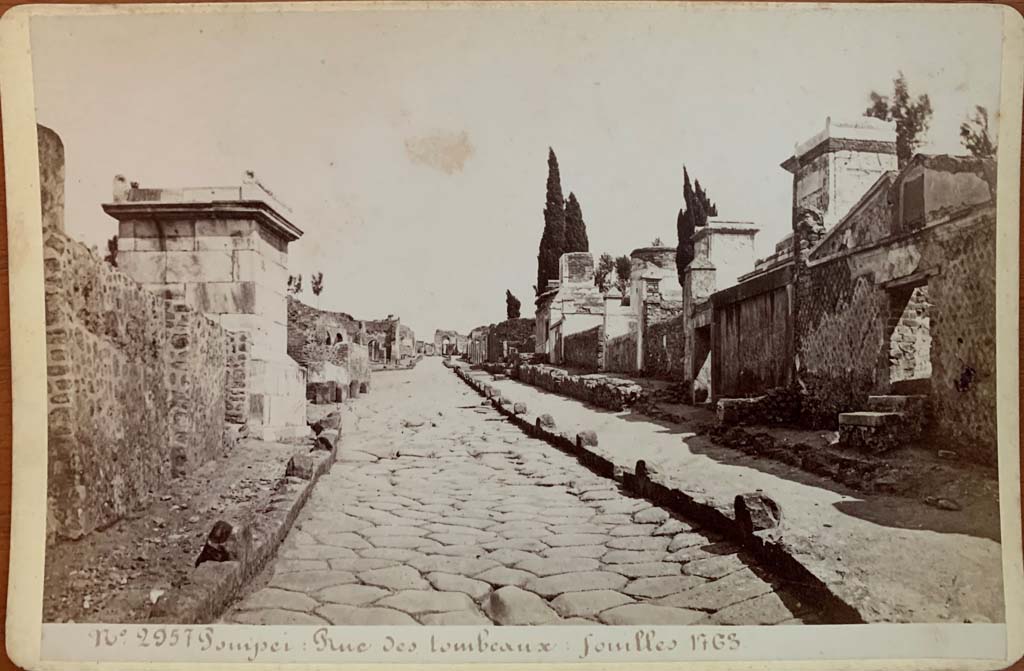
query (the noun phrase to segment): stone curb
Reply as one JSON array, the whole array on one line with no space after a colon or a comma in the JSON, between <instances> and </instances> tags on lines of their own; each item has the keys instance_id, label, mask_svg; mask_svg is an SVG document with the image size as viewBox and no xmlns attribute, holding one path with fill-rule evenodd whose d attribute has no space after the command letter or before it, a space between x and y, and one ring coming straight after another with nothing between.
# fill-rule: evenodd
<instances>
[{"instance_id":1,"label":"stone curb","mask_svg":"<svg viewBox=\"0 0 1024 671\"><path fill-rule=\"evenodd\" d=\"M265 509L256 512L252 520L253 545L242 561L206 561L194 569L181 587L161 598L154 607L148 623L203 624L216 621L233 601L248 580L260 572L272 557L289 532L320 476L328 472L335 461L342 432L340 427L335 433L332 449L312 452L317 461L309 480L293 477L284 477L284 486Z\"/></svg>"},{"instance_id":2,"label":"stone curb","mask_svg":"<svg viewBox=\"0 0 1024 671\"><path fill-rule=\"evenodd\" d=\"M513 403L506 398L503 403L490 403L508 420L532 437L541 439L574 456L585 466L598 475L620 482L624 488L658 505L671 510L697 522L702 526L722 534L737 542L771 570L774 576L786 582L788 588L800 597L821 607L832 623L864 623L863 619L855 608L843 600L809 570L785 543L770 530L746 534L737 520L733 501L726 505L695 497L666 483L664 476L641 460L633 469L617 465L594 450L586 431L574 437L564 432L542 426L536 416L513 413ZM455 373L474 390L486 397L485 389L492 387L476 379L461 368L454 368Z\"/></svg>"}]
</instances>

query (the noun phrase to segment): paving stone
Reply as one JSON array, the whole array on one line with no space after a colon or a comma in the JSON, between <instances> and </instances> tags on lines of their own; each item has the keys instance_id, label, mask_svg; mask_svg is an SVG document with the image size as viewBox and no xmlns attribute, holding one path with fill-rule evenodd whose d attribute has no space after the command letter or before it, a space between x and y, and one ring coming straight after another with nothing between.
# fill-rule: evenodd
<instances>
[{"instance_id":1,"label":"paving stone","mask_svg":"<svg viewBox=\"0 0 1024 671\"><path fill-rule=\"evenodd\" d=\"M632 523L630 524L613 527L608 533L611 537L623 537L646 536L651 536L658 526L651 524L640 524Z\"/></svg>"},{"instance_id":2,"label":"paving stone","mask_svg":"<svg viewBox=\"0 0 1024 671\"><path fill-rule=\"evenodd\" d=\"M324 560L302 559L289 559L281 558L276 561L274 565L274 574L280 574L312 570L325 570L329 569L328 562Z\"/></svg>"},{"instance_id":3,"label":"paving stone","mask_svg":"<svg viewBox=\"0 0 1024 671\"><path fill-rule=\"evenodd\" d=\"M665 576L678 575L680 572L680 564L673 562L642 562L638 563L613 564L605 566L606 570L613 571L632 578Z\"/></svg>"},{"instance_id":4,"label":"paving stone","mask_svg":"<svg viewBox=\"0 0 1024 671\"><path fill-rule=\"evenodd\" d=\"M323 589L316 593L317 599L325 603L335 603L353 606L363 605L374 601L389 594L387 590L368 585L348 584Z\"/></svg>"},{"instance_id":5,"label":"paving stone","mask_svg":"<svg viewBox=\"0 0 1024 671\"><path fill-rule=\"evenodd\" d=\"M351 583L356 581L355 575L351 572L335 570L326 571L308 571L274 575L268 586L299 592L307 592L316 591L329 586Z\"/></svg>"},{"instance_id":6,"label":"paving stone","mask_svg":"<svg viewBox=\"0 0 1024 671\"><path fill-rule=\"evenodd\" d=\"M669 519L669 515L664 509L656 507L650 507L634 513L632 517L633 521L642 524L661 524Z\"/></svg>"},{"instance_id":7,"label":"paving stone","mask_svg":"<svg viewBox=\"0 0 1024 671\"><path fill-rule=\"evenodd\" d=\"M301 529L295 528L288 535L285 545L287 547L317 546L320 542L309 533L301 530Z\"/></svg>"},{"instance_id":8,"label":"paving stone","mask_svg":"<svg viewBox=\"0 0 1024 671\"><path fill-rule=\"evenodd\" d=\"M606 543L607 547L611 549L641 551L645 550L664 551L667 547L669 543L669 539L665 537L647 536L628 536L613 538Z\"/></svg>"},{"instance_id":9,"label":"paving stone","mask_svg":"<svg viewBox=\"0 0 1024 671\"><path fill-rule=\"evenodd\" d=\"M649 505L645 501L620 497L619 499L608 501L603 501L598 504L598 509L603 513L619 513L633 515L631 514Z\"/></svg>"},{"instance_id":10,"label":"paving stone","mask_svg":"<svg viewBox=\"0 0 1024 671\"><path fill-rule=\"evenodd\" d=\"M598 524L604 524L618 526L632 523L632 515L625 513L614 513L610 514L600 514L591 518L591 522Z\"/></svg>"},{"instance_id":11,"label":"paving stone","mask_svg":"<svg viewBox=\"0 0 1024 671\"><path fill-rule=\"evenodd\" d=\"M510 585L521 586L526 582L536 577L534 574L513 568L509 568L504 566L497 566L475 575L474 578L484 581L495 586L503 586Z\"/></svg>"},{"instance_id":12,"label":"paving stone","mask_svg":"<svg viewBox=\"0 0 1024 671\"><path fill-rule=\"evenodd\" d=\"M431 548L430 553L440 555L466 557L480 557L488 554L488 552L478 545L450 545L432 549Z\"/></svg>"},{"instance_id":13,"label":"paving stone","mask_svg":"<svg viewBox=\"0 0 1024 671\"><path fill-rule=\"evenodd\" d=\"M436 523L426 526L430 531L437 532L451 531L455 532L464 528L468 528L480 530L485 530L496 522L488 517L484 517L480 518L467 516L445 516L445 523Z\"/></svg>"},{"instance_id":14,"label":"paving stone","mask_svg":"<svg viewBox=\"0 0 1024 671\"><path fill-rule=\"evenodd\" d=\"M601 611L635 601L630 597L612 590L595 590L579 592L567 592L560 595L551 601L551 606L563 617L586 616L595 615Z\"/></svg>"},{"instance_id":15,"label":"paving stone","mask_svg":"<svg viewBox=\"0 0 1024 671\"><path fill-rule=\"evenodd\" d=\"M467 610L472 610L474 606L473 601L465 594L461 592L444 592L431 590L405 590L378 600L375 605L394 609L414 615L420 614Z\"/></svg>"},{"instance_id":16,"label":"paving stone","mask_svg":"<svg viewBox=\"0 0 1024 671\"><path fill-rule=\"evenodd\" d=\"M422 578L417 570L408 566L394 566L385 568L375 569L358 573L359 580L366 584L384 587L392 590L421 589L429 588L429 583Z\"/></svg>"},{"instance_id":17,"label":"paving stone","mask_svg":"<svg viewBox=\"0 0 1024 671\"><path fill-rule=\"evenodd\" d=\"M537 625L553 623L559 619L557 613L541 598L535 594L514 586L507 586L494 591L485 601L483 607L486 614L495 622L501 625Z\"/></svg>"},{"instance_id":18,"label":"paving stone","mask_svg":"<svg viewBox=\"0 0 1024 671\"><path fill-rule=\"evenodd\" d=\"M579 500L587 502L594 501L605 501L618 499L622 496L618 491L610 489L597 489L584 492L579 496Z\"/></svg>"},{"instance_id":19,"label":"paving stone","mask_svg":"<svg viewBox=\"0 0 1024 671\"><path fill-rule=\"evenodd\" d=\"M708 538L698 533L684 532L674 536L668 546L668 552L674 552L681 549L692 547L701 547L709 544Z\"/></svg>"},{"instance_id":20,"label":"paving stone","mask_svg":"<svg viewBox=\"0 0 1024 671\"><path fill-rule=\"evenodd\" d=\"M708 618L710 623L732 625L771 625L778 624L793 618L793 614L777 594L771 592L754 598L734 604L714 613Z\"/></svg>"},{"instance_id":21,"label":"paving stone","mask_svg":"<svg viewBox=\"0 0 1024 671\"><path fill-rule=\"evenodd\" d=\"M265 609L249 611L233 612L230 617L232 621L239 624L258 625L317 625L322 626L328 622L324 619L312 614L280 609Z\"/></svg>"},{"instance_id":22,"label":"paving stone","mask_svg":"<svg viewBox=\"0 0 1024 671\"><path fill-rule=\"evenodd\" d=\"M598 545L602 543L606 540L606 536L602 534L567 534L563 535L553 535L542 538L543 542L552 547L578 546L591 545Z\"/></svg>"},{"instance_id":23,"label":"paving stone","mask_svg":"<svg viewBox=\"0 0 1024 671\"><path fill-rule=\"evenodd\" d=\"M428 538L441 544L449 546L456 545L469 545L475 543L480 543L484 537L474 535L460 534L454 534L448 533L446 534L431 534Z\"/></svg>"},{"instance_id":24,"label":"paving stone","mask_svg":"<svg viewBox=\"0 0 1024 671\"><path fill-rule=\"evenodd\" d=\"M688 609L636 603L624 605L604 611L599 615L599 619L606 624L615 625L690 625L700 620L705 616L702 612Z\"/></svg>"},{"instance_id":25,"label":"paving stone","mask_svg":"<svg viewBox=\"0 0 1024 671\"><path fill-rule=\"evenodd\" d=\"M381 548L371 547L358 551L359 556L366 558L387 559L402 562L408 562L426 555L416 550L397 548Z\"/></svg>"},{"instance_id":26,"label":"paving stone","mask_svg":"<svg viewBox=\"0 0 1024 671\"><path fill-rule=\"evenodd\" d=\"M356 573L364 571L398 565L399 561L390 559L355 557L343 557L329 560L330 568L336 570L350 571Z\"/></svg>"},{"instance_id":27,"label":"paving stone","mask_svg":"<svg viewBox=\"0 0 1024 671\"><path fill-rule=\"evenodd\" d=\"M318 535L317 539L324 544L339 547L357 550L371 547L370 543L362 537L352 532L343 532L341 533L327 533Z\"/></svg>"},{"instance_id":28,"label":"paving stone","mask_svg":"<svg viewBox=\"0 0 1024 671\"><path fill-rule=\"evenodd\" d=\"M279 558L290 559L319 559L326 560L338 558L355 557L357 556L354 550L339 547L322 545L304 545L285 548L281 549L278 554Z\"/></svg>"},{"instance_id":29,"label":"paving stone","mask_svg":"<svg viewBox=\"0 0 1024 671\"><path fill-rule=\"evenodd\" d=\"M407 564L424 573L439 572L471 576L498 565L495 561L484 558L473 558L433 555L413 558Z\"/></svg>"},{"instance_id":30,"label":"paving stone","mask_svg":"<svg viewBox=\"0 0 1024 671\"><path fill-rule=\"evenodd\" d=\"M589 534L608 534L608 526L586 522L580 522L576 524L548 524L549 532L557 535L562 534L580 534L584 533Z\"/></svg>"},{"instance_id":31,"label":"paving stone","mask_svg":"<svg viewBox=\"0 0 1024 671\"><path fill-rule=\"evenodd\" d=\"M441 544L434 540L413 536L376 536L367 538L374 547L382 548L416 549L422 551L428 551L431 549L441 547Z\"/></svg>"},{"instance_id":32,"label":"paving stone","mask_svg":"<svg viewBox=\"0 0 1024 671\"><path fill-rule=\"evenodd\" d=\"M689 590L658 599L652 602L661 605L715 611L723 609L729 606L770 592L772 588L748 569L743 569L717 580L710 581Z\"/></svg>"},{"instance_id":33,"label":"paving stone","mask_svg":"<svg viewBox=\"0 0 1024 671\"><path fill-rule=\"evenodd\" d=\"M329 604L319 608L316 612L334 625L413 625L418 624L412 617L405 613L388 608L376 607L356 607L339 604Z\"/></svg>"},{"instance_id":34,"label":"paving stone","mask_svg":"<svg viewBox=\"0 0 1024 671\"><path fill-rule=\"evenodd\" d=\"M654 550L607 550L605 554L601 557L601 561L606 564L622 564L633 563L656 562L662 561L666 554L664 551Z\"/></svg>"},{"instance_id":35,"label":"paving stone","mask_svg":"<svg viewBox=\"0 0 1024 671\"><path fill-rule=\"evenodd\" d=\"M603 589L619 590L628 582L626 577L619 574L606 571L580 571L535 578L524 585L525 589L545 597L556 596L565 592L574 591L585 591Z\"/></svg>"},{"instance_id":36,"label":"paving stone","mask_svg":"<svg viewBox=\"0 0 1024 671\"><path fill-rule=\"evenodd\" d=\"M516 549L531 552L540 552L550 547L545 543L536 539L514 538L487 542L481 545L487 550L510 549Z\"/></svg>"},{"instance_id":37,"label":"paving stone","mask_svg":"<svg viewBox=\"0 0 1024 671\"><path fill-rule=\"evenodd\" d=\"M491 592L491 586L485 582L459 575L437 572L426 574L426 578L435 589L446 592L463 592L475 600L479 600Z\"/></svg>"},{"instance_id":38,"label":"paving stone","mask_svg":"<svg viewBox=\"0 0 1024 671\"><path fill-rule=\"evenodd\" d=\"M674 518L670 518L659 525L653 533L656 536L674 536L682 532L691 531L694 527L691 525Z\"/></svg>"},{"instance_id":39,"label":"paving stone","mask_svg":"<svg viewBox=\"0 0 1024 671\"><path fill-rule=\"evenodd\" d=\"M274 609L294 611L310 612L319 605L317 601L304 594L288 590L272 588L263 588L252 594L242 601L236 608L244 611L251 610Z\"/></svg>"},{"instance_id":40,"label":"paving stone","mask_svg":"<svg viewBox=\"0 0 1024 671\"><path fill-rule=\"evenodd\" d=\"M453 611L442 613L430 613L420 616L420 620L422 624L430 626L447 625L490 625L492 621L482 614L476 611Z\"/></svg>"},{"instance_id":41,"label":"paving stone","mask_svg":"<svg viewBox=\"0 0 1024 671\"><path fill-rule=\"evenodd\" d=\"M736 555L719 555L689 562L682 564L682 571L687 574L711 578L720 578L745 567L745 563Z\"/></svg>"},{"instance_id":42,"label":"paving stone","mask_svg":"<svg viewBox=\"0 0 1024 671\"><path fill-rule=\"evenodd\" d=\"M698 576L682 575L669 576L640 578L630 582L622 591L626 594L640 597L655 598L666 596L691 589L708 581Z\"/></svg>"},{"instance_id":43,"label":"paving stone","mask_svg":"<svg viewBox=\"0 0 1024 671\"><path fill-rule=\"evenodd\" d=\"M430 532L426 529L409 526L383 525L385 526L372 526L361 531L361 535L370 538L377 536L425 536Z\"/></svg>"},{"instance_id":44,"label":"paving stone","mask_svg":"<svg viewBox=\"0 0 1024 671\"><path fill-rule=\"evenodd\" d=\"M551 624L554 626L594 626L598 623L588 619L580 617L573 617L569 618L565 618Z\"/></svg>"},{"instance_id":45,"label":"paving stone","mask_svg":"<svg viewBox=\"0 0 1024 671\"><path fill-rule=\"evenodd\" d=\"M583 546L572 546L549 548L543 551L541 555L545 557L557 558L568 557L577 557L600 558L609 551L604 545L585 545Z\"/></svg>"},{"instance_id":46,"label":"paving stone","mask_svg":"<svg viewBox=\"0 0 1024 671\"><path fill-rule=\"evenodd\" d=\"M352 532L374 526L372 522L334 511L313 514L313 519L300 523L299 529L312 534Z\"/></svg>"},{"instance_id":47,"label":"paving stone","mask_svg":"<svg viewBox=\"0 0 1024 671\"><path fill-rule=\"evenodd\" d=\"M541 577L558 574L579 571L588 571L600 569L600 562L594 559L584 557L574 556L572 557L558 557L554 558L532 557L516 564L515 568Z\"/></svg>"},{"instance_id":48,"label":"paving stone","mask_svg":"<svg viewBox=\"0 0 1024 671\"><path fill-rule=\"evenodd\" d=\"M495 533L473 526L444 523L432 523L425 526L430 534L450 534L474 536L488 540L493 540L498 537ZM493 522L477 522L488 525L493 524Z\"/></svg>"},{"instance_id":49,"label":"paving stone","mask_svg":"<svg viewBox=\"0 0 1024 671\"><path fill-rule=\"evenodd\" d=\"M533 553L511 548L502 548L502 549L491 551L486 554L486 558L493 560L507 566L511 566L525 559L535 556Z\"/></svg>"}]
</instances>

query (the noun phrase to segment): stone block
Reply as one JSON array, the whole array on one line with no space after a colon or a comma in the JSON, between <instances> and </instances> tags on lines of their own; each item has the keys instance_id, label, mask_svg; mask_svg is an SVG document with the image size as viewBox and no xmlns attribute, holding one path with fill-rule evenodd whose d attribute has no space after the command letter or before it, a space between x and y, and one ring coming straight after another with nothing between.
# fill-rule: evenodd
<instances>
[{"instance_id":1,"label":"stone block","mask_svg":"<svg viewBox=\"0 0 1024 671\"><path fill-rule=\"evenodd\" d=\"M311 480L315 473L318 461L312 454L298 454L291 457L287 465L285 473L285 477L298 477L304 480Z\"/></svg>"},{"instance_id":2,"label":"stone block","mask_svg":"<svg viewBox=\"0 0 1024 671\"><path fill-rule=\"evenodd\" d=\"M593 446L598 446L598 438L596 432L589 430L580 431L576 436L576 443L578 447Z\"/></svg>"},{"instance_id":3,"label":"stone block","mask_svg":"<svg viewBox=\"0 0 1024 671\"><path fill-rule=\"evenodd\" d=\"M186 284L186 298L189 305L203 313L219 314L254 313L256 308L256 285L252 282L232 282L214 282L190 284Z\"/></svg>"},{"instance_id":4,"label":"stone block","mask_svg":"<svg viewBox=\"0 0 1024 671\"><path fill-rule=\"evenodd\" d=\"M166 257L166 282L228 282L234 280L232 254L218 251L188 252L167 252Z\"/></svg>"},{"instance_id":5,"label":"stone block","mask_svg":"<svg viewBox=\"0 0 1024 671\"><path fill-rule=\"evenodd\" d=\"M774 529L780 525L782 518L782 511L776 501L759 492L740 494L735 497L734 502L735 519L744 535L749 536L756 532Z\"/></svg>"},{"instance_id":6,"label":"stone block","mask_svg":"<svg viewBox=\"0 0 1024 671\"><path fill-rule=\"evenodd\" d=\"M541 415L537 418L537 427L548 430L554 430L556 426L554 418L549 414L546 413Z\"/></svg>"},{"instance_id":7,"label":"stone block","mask_svg":"<svg viewBox=\"0 0 1024 671\"><path fill-rule=\"evenodd\" d=\"M151 283L158 284L167 283L167 255L163 252L145 252L135 251L130 253L120 254L118 259L119 269L130 277L136 282L142 284Z\"/></svg>"},{"instance_id":8,"label":"stone block","mask_svg":"<svg viewBox=\"0 0 1024 671\"><path fill-rule=\"evenodd\" d=\"M526 414L528 411L527 404L520 402L516 402L513 406L513 410L514 414L519 415Z\"/></svg>"},{"instance_id":9,"label":"stone block","mask_svg":"<svg viewBox=\"0 0 1024 671\"><path fill-rule=\"evenodd\" d=\"M251 528L247 524L233 523L223 520L219 520L214 524L209 533L203 548L195 562L196 567L207 561L222 562L237 561L244 565L248 560L253 548L253 536Z\"/></svg>"}]
</instances>

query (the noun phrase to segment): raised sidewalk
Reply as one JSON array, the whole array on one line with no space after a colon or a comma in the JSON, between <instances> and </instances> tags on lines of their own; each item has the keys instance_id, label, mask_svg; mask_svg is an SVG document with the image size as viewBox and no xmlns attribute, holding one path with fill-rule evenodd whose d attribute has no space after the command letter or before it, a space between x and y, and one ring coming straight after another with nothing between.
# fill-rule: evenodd
<instances>
[{"instance_id":1,"label":"raised sidewalk","mask_svg":"<svg viewBox=\"0 0 1024 671\"><path fill-rule=\"evenodd\" d=\"M800 581L806 581L811 592L826 593L848 608L851 621L876 622L1004 622L1001 546L993 539L943 531L945 511L930 508L913 499L852 491L833 481L718 446L689 430L689 425L654 421L629 411L603 410L514 380L462 367L455 371L483 394L501 394L495 405L519 425L575 453L586 464L633 487L643 495L671 499L685 512L715 522L727 532L737 532L734 508L736 495L760 492L777 502L783 514L778 528L748 539L756 552ZM555 428L539 428L537 418L546 414L555 420ZM596 434L596 446L575 438L588 430ZM515 403L526 404L526 412L515 413ZM636 473L642 459L647 473Z\"/></svg>"}]
</instances>

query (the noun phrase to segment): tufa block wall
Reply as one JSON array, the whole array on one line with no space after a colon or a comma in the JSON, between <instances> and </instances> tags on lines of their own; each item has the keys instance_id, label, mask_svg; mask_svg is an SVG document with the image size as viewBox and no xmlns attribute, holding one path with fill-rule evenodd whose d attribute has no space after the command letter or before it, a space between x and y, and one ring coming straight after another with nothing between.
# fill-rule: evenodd
<instances>
[{"instance_id":1,"label":"tufa block wall","mask_svg":"<svg viewBox=\"0 0 1024 671\"><path fill-rule=\"evenodd\" d=\"M685 351L689 328L689 319L684 315L678 315L667 320L647 324L644 335L644 372L647 376L665 379L682 380L688 377L685 367Z\"/></svg>"}]
</instances>

